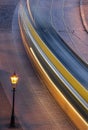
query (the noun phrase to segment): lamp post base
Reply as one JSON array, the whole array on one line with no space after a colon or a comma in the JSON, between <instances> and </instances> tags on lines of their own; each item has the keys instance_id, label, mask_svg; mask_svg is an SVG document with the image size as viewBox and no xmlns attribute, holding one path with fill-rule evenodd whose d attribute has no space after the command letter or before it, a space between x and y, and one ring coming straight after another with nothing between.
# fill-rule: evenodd
<instances>
[{"instance_id":1,"label":"lamp post base","mask_svg":"<svg viewBox=\"0 0 88 130\"><path fill-rule=\"evenodd\" d=\"M16 127L15 124L15 117L12 115L11 117L10 128L15 128Z\"/></svg>"},{"instance_id":2,"label":"lamp post base","mask_svg":"<svg viewBox=\"0 0 88 130\"><path fill-rule=\"evenodd\" d=\"M17 127L13 124L10 124L9 128L15 128Z\"/></svg>"}]
</instances>

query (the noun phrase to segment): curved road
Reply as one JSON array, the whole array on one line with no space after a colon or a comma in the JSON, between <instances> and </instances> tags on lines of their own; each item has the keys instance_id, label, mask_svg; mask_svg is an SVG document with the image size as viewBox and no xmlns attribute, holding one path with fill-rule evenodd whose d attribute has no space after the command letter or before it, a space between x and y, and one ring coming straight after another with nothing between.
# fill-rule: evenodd
<instances>
[{"instance_id":1,"label":"curved road","mask_svg":"<svg viewBox=\"0 0 88 130\"><path fill-rule=\"evenodd\" d=\"M24 50L20 36L19 31L17 18L18 8L17 3L18 5L18 0L1 0L0 3L0 19L1 17L0 24L0 81L8 98L11 104L11 100L12 96L10 81L9 78L11 74L15 71L18 75L20 79L19 78L19 82L17 86L15 108L16 115L21 125L24 130L43 130L47 129L56 130L76 130L75 126L74 126L65 114L57 104L44 85L40 82L38 77L36 76L36 72L34 71L30 62Z\"/></svg>"},{"instance_id":2,"label":"curved road","mask_svg":"<svg viewBox=\"0 0 88 130\"><path fill-rule=\"evenodd\" d=\"M43 40L45 43L55 55L70 72L86 89L88 89L88 85L87 87L88 81L88 67L87 67L82 63L81 62L78 57L78 60L75 55L71 52L63 42L58 35L54 30L50 24L50 22L51 24L53 19L51 19L51 16L54 14L56 16L54 13L55 13L55 11L54 9L52 14L51 11L52 13L52 8L54 8L55 10L56 5L51 3L54 1L52 0L51 2L49 1L43 3L43 0L42 2L38 1L37 2L34 6L33 2L35 2L35 0L34 1L29 0L30 2L30 7L35 21L34 21L36 25L35 27L38 32L40 36ZM56 19L57 21L57 17L55 17L54 20ZM57 27L58 29L58 26L60 26L59 24ZM82 26L79 24L78 24L78 25ZM59 5L58 2L57 4ZM68 16L70 15L65 15ZM73 22L68 22L71 23ZM68 3L70 3L69 1ZM57 29L55 30L57 31ZM77 0L76 1L77 3ZM75 1L74 2L75 4Z\"/></svg>"},{"instance_id":3,"label":"curved road","mask_svg":"<svg viewBox=\"0 0 88 130\"><path fill-rule=\"evenodd\" d=\"M35 12L39 13L40 11L41 15L41 21L43 18L44 22L43 20L42 24L45 22L50 22L57 32L66 42L74 51L78 55L82 58L82 60L88 64L88 42L87 44L88 39L88 35L85 31L84 26L83 27L80 13L80 0L50 0L52 1L46 0L41 0L43 1L37 0L30 0L31 5L34 1L33 9L32 10L34 15L33 16L35 20ZM47 13L47 17L46 15Z\"/></svg>"}]
</instances>

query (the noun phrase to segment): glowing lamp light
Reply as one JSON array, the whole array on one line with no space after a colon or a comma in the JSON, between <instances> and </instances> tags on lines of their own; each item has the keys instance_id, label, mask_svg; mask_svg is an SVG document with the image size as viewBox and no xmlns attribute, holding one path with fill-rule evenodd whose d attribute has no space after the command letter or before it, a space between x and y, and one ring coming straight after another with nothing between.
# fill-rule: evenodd
<instances>
[{"instance_id":1,"label":"glowing lamp light","mask_svg":"<svg viewBox=\"0 0 88 130\"><path fill-rule=\"evenodd\" d=\"M12 84L15 85L19 82L18 81L19 77L17 76L15 72L14 73L10 78Z\"/></svg>"}]
</instances>

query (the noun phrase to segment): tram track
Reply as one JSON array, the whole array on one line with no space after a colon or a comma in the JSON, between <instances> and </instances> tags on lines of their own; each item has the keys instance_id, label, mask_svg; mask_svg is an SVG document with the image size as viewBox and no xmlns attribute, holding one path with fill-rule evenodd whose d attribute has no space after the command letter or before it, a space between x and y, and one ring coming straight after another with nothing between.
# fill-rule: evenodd
<instances>
[{"instance_id":1,"label":"tram track","mask_svg":"<svg viewBox=\"0 0 88 130\"><path fill-rule=\"evenodd\" d=\"M37 27L39 27L39 32L38 32L40 36L40 33L43 33L41 31L43 31L43 28L39 27L38 23L37 23ZM27 24L27 25L30 31L32 31L32 27L31 30L30 30L30 27L29 27L30 24L29 25ZM28 29L26 27L22 27L26 29L25 31ZM38 35L34 36L35 39L38 37L36 37ZM35 52L37 51L34 48ZM37 28L37 31L38 31L38 28ZM27 33L25 32L27 36ZM49 33L46 34L49 35ZM37 42L38 42L38 39L37 39ZM36 55L38 56L36 52ZM37 21L35 20L36 23ZM52 79L55 77L51 78ZM33 32L32 33L34 35ZM86 114L87 114L87 111ZM44 38L42 37L42 38ZM43 39L43 40L45 40ZM49 29L49 28L48 28ZM52 29L51 29L52 30ZM52 31L51 31L52 32ZM50 36L49 36L50 37ZM45 41L44 41L45 42ZM39 43L38 43L39 44ZM39 45L40 46L40 45ZM55 63L54 63L55 64ZM44 67L45 68L45 67Z\"/></svg>"}]
</instances>

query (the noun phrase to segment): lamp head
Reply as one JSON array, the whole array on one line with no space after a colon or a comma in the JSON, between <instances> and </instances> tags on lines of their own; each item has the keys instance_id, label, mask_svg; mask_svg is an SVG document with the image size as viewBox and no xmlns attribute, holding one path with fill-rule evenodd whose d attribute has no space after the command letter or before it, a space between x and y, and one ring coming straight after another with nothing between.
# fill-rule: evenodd
<instances>
[{"instance_id":1,"label":"lamp head","mask_svg":"<svg viewBox=\"0 0 88 130\"><path fill-rule=\"evenodd\" d=\"M15 72L14 72L12 76L10 78L12 84L15 85L19 82L18 81L19 77L17 76Z\"/></svg>"}]
</instances>

